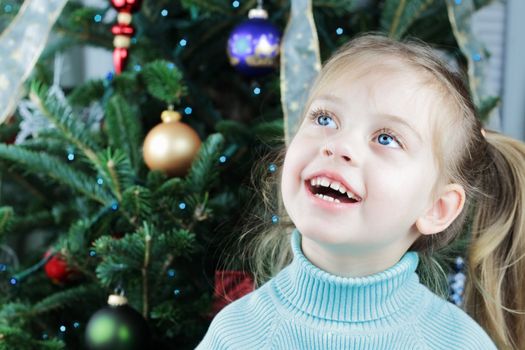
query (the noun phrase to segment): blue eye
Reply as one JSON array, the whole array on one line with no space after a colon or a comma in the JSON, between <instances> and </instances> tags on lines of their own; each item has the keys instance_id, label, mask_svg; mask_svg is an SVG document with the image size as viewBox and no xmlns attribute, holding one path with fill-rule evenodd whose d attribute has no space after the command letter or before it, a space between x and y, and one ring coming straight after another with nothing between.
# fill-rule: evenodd
<instances>
[{"instance_id":1,"label":"blue eye","mask_svg":"<svg viewBox=\"0 0 525 350\"><path fill-rule=\"evenodd\" d=\"M387 133L382 133L378 135L378 137L379 143L386 146L392 145L392 142L394 142L398 145L391 148L402 148L401 142L397 139L395 135Z\"/></svg>"},{"instance_id":2,"label":"blue eye","mask_svg":"<svg viewBox=\"0 0 525 350\"><path fill-rule=\"evenodd\" d=\"M321 115L316 116L315 120L318 125L325 126L332 128L337 128L337 126L333 118L325 114L321 114Z\"/></svg>"}]
</instances>

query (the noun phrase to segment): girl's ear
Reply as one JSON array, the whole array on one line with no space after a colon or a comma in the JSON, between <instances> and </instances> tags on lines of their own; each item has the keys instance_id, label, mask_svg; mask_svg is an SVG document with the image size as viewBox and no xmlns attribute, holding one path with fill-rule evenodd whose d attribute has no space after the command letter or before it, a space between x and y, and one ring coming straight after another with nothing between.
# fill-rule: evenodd
<instances>
[{"instance_id":1,"label":"girl's ear","mask_svg":"<svg viewBox=\"0 0 525 350\"><path fill-rule=\"evenodd\" d=\"M433 202L431 206L416 222L416 226L420 233L426 235L434 234L444 231L454 220L461 212L463 208L465 200L465 192L462 186L458 184L447 184L443 189L440 196Z\"/></svg>"}]
</instances>

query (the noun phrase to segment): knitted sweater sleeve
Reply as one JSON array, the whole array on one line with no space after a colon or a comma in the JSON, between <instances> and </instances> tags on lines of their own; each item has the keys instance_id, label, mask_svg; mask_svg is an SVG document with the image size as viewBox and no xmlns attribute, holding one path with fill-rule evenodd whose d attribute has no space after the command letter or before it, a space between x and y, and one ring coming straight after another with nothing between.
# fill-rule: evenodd
<instances>
[{"instance_id":1,"label":"knitted sweater sleeve","mask_svg":"<svg viewBox=\"0 0 525 350\"><path fill-rule=\"evenodd\" d=\"M213 320L205 336L196 349L199 350L230 350L263 349L267 347L270 340L276 314L275 309L268 296L263 293L259 290L254 291L228 305L217 314Z\"/></svg>"}]
</instances>

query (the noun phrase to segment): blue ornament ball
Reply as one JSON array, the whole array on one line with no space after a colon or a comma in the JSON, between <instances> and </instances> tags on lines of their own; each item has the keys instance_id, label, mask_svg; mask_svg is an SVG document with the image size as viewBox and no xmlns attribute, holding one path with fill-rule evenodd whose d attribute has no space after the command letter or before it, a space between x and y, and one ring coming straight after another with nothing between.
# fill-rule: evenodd
<instances>
[{"instance_id":1,"label":"blue ornament ball","mask_svg":"<svg viewBox=\"0 0 525 350\"><path fill-rule=\"evenodd\" d=\"M250 14L249 19L242 22L235 27L230 34L227 46L227 52L230 63L237 71L246 76L253 77L260 76L271 72L277 64L277 59L280 49L280 34L279 30L263 16Z\"/></svg>"}]
</instances>

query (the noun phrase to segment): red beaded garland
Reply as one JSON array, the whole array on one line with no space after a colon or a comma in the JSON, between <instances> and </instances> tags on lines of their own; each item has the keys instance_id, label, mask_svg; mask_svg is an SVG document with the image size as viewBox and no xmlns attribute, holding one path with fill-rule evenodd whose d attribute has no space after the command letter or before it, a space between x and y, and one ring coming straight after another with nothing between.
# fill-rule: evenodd
<instances>
[{"instance_id":1,"label":"red beaded garland","mask_svg":"<svg viewBox=\"0 0 525 350\"><path fill-rule=\"evenodd\" d=\"M128 57L128 49L124 48L115 48L113 54L113 58L115 69L116 74L120 74L123 70Z\"/></svg>"},{"instance_id":2,"label":"red beaded garland","mask_svg":"<svg viewBox=\"0 0 525 350\"><path fill-rule=\"evenodd\" d=\"M134 35L135 31L136 30L132 27L134 26L123 24L114 24L116 25L112 26L112 33L115 35L121 35L128 36L130 37Z\"/></svg>"},{"instance_id":3,"label":"red beaded garland","mask_svg":"<svg viewBox=\"0 0 525 350\"><path fill-rule=\"evenodd\" d=\"M120 74L124 69L129 55L128 51L131 37L135 34L135 30L131 23L131 13L138 11L142 3L142 0L110 0L113 7L119 12L119 16L117 17L118 23L111 27L112 34L115 35L114 45L115 47L113 54L113 60L116 74Z\"/></svg>"},{"instance_id":4,"label":"red beaded garland","mask_svg":"<svg viewBox=\"0 0 525 350\"><path fill-rule=\"evenodd\" d=\"M139 10L142 2L142 0L110 0L111 3L114 8L119 12L126 12L131 13L135 12Z\"/></svg>"}]
</instances>

